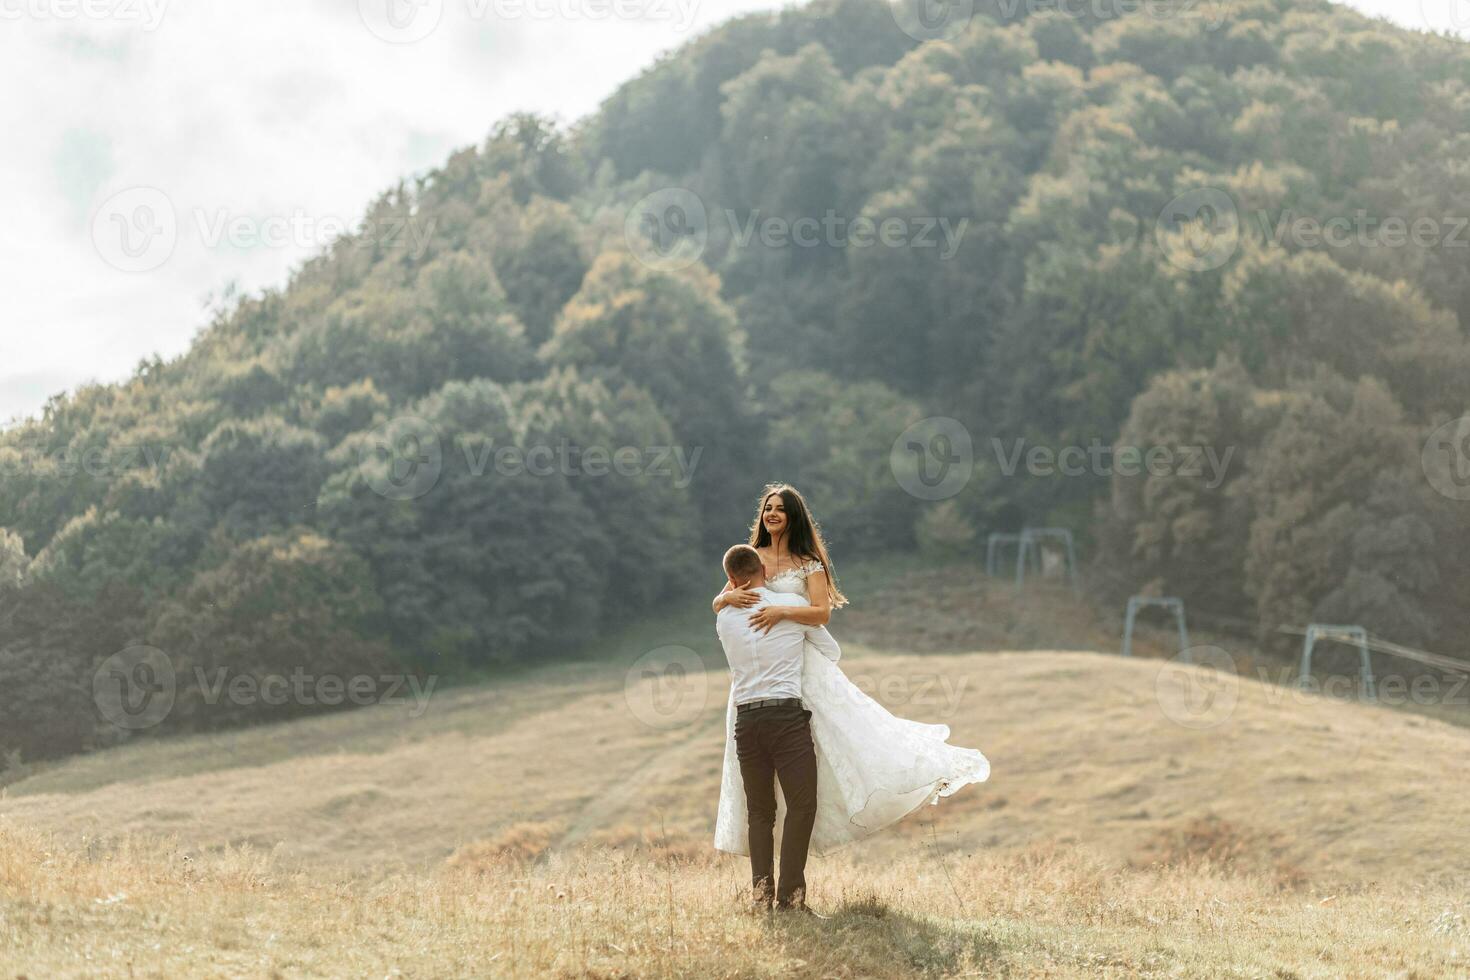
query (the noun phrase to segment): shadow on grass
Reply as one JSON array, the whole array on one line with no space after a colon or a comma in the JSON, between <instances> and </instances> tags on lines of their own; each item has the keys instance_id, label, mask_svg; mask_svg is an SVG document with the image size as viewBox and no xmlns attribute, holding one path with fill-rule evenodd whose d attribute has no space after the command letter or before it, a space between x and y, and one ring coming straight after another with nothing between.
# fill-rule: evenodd
<instances>
[{"instance_id":1,"label":"shadow on grass","mask_svg":"<svg viewBox=\"0 0 1470 980\"><path fill-rule=\"evenodd\" d=\"M878 976L931 975L952 975L958 971L980 971L984 976L1002 972L1008 953L1005 930L983 922L915 916L892 908L876 896L851 899L831 910L826 920L794 913L772 912L769 926L795 951L819 948L861 973Z\"/></svg>"}]
</instances>

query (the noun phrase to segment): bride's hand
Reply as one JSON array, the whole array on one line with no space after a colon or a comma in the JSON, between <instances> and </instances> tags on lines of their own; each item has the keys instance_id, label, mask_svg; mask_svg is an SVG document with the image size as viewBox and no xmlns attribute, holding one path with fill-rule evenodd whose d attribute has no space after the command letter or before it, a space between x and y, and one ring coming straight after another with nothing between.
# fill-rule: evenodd
<instances>
[{"instance_id":1,"label":"bride's hand","mask_svg":"<svg viewBox=\"0 0 1470 980\"><path fill-rule=\"evenodd\" d=\"M718 598L722 606L733 606L737 608L748 608L760 601L760 596L755 591L736 587L731 587Z\"/></svg>"},{"instance_id":2,"label":"bride's hand","mask_svg":"<svg viewBox=\"0 0 1470 980\"><path fill-rule=\"evenodd\" d=\"M753 628L763 633L767 632L786 617L786 607L772 606L767 606L758 610L750 617L749 622Z\"/></svg>"}]
</instances>

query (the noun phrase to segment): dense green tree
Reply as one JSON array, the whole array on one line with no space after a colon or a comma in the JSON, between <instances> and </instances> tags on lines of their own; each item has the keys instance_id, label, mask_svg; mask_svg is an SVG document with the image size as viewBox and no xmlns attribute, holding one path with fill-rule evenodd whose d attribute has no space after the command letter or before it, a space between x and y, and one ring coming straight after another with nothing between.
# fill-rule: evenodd
<instances>
[{"instance_id":1,"label":"dense green tree","mask_svg":"<svg viewBox=\"0 0 1470 980\"><path fill-rule=\"evenodd\" d=\"M525 204L537 195L562 200L571 195L581 183L580 163L564 134L553 121L544 117L524 113L514 115L495 126L483 149L483 172L493 175L506 174L511 175L513 195L518 203ZM445 188L446 192L453 192L455 188Z\"/></svg>"},{"instance_id":2,"label":"dense green tree","mask_svg":"<svg viewBox=\"0 0 1470 980\"><path fill-rule=\"evenodd\" d=\"M352 435L328 456L336 470L323 487L319 509L321 525L368 560L396 647L423 664L483 664L554 653L586 639L598 621L606 585L609 540L555 461L536 456L517 434L511 402L503 386L483 380L451 383L415 405L384 431ZM393 471L407 463L423 484L399 480Z\"/></svg>"},{"instance_id":3,"label":"dense green tree","mask_svg":"<svg viewBox=\"0 0 1470 980\"><path fill-rule=\"evenodd\" d=\"M889 457L894 442L905 429L922 417L918 406L879 382L845 383L819 372L793 371L773 378L761 405L768 421L769 463L772 479L793 483L812 501L821 501L818 516L831 530L832 544L847 553L879 553L913 546L914 522L920 514L919 501L907 494L894 478Z\"/></svg>"},{"instance_id":4,"label":"dense green tree","mask_svg":"<svg viewBox=\"0 0 1470 980\"><path fill-rule=\"evenodd\" d=\"M851 131L841 111L844 81L825 49L813 44L785 58L768 52L753 68L725 85L720 150L726 195L742 213L752 211L791 218L821 216L829 209L840 210L847 204L843 191L848 169L861 158L849 143Z\"/></svg>"},{"instance_id":5,"label":"dense green tree","mask_svg":"<svg viewBox=\"0 0 1470 980\"><path fill-rule=\"evenodd\" d=\"M556 315L578 289L587 271L576 220L568 207L543 199L537 199L531 203L519 218L519 234L502 243L495 253L495 266L499 280L504 283L507 299L524 325L529 343L537 347L548 338Z\"/></svg>"},{"instance_id":6,"label":"dense green tree","mask_svg":"<svg viewBox=\"0 0 1470 980\"><path fill-rule=\"evenodd\" d=\"M1353 383L1324 370L1298 382L1278 403L1261 409L1275 416L1263 441L1251 454L1249 468L1240 489L1247 495L1252 516L1244 567L1247 592L1253 597L1262 629L1309 623L1320 605L1344 613L1342 595L1363 593L1363 577L1394 575L1393 564L1377 564L1382 558L1407 563L1403 571L1403 608L1390 623L1376 620L1367 614L1387 609L1380 601L1359 610L1353 621L1383 633L1411 622L1419 626L1411 642L1422 642L1429 634L1430 619L1422 604L1423 593L1433 585L1433 576L1421 568L1412 543L1423 532L1416 520L1358 537L1381 515L1382 499L1374 500L1380 474L1404 472L1417 453L1401 410L1380 381L1365 378ZM1360 576L1350 583L1349 574L1356 568Z\"/></svg>"},{"instance_id":7,"label":"dense green tree","mask_svg":"<svg viewBox=\"0 0 1470 980\"><path fill-rule=\"evenodd\" d=\"M249 418L257 416L280 404L287 395L286 386L276 374L256 359L244 365L229 364L220 377L210 387L222 407L234 418Z\"/></svg>"},{"instance_id":8,"label":"dense green tree","mask_svg":"<svg viewBox=\"0 0 1470 980\"><path fill-rule=\"evenodd\" d=\"M27 581L21 588L0 583L0 695L3 699L4 723L0 727L0 771L14 763L32 762L113 744L130 734L101 717L94 699L94 675L111 656L143 640L148 605L142 592L121 579L112 579L96 595L71 595L63 584L42 580Z\"/></svg>"},{"instance_id":9,"label":"dense green tree","mask_svg":"<svg viewBox=\"0 0 1470 980\"><path fill-rule=\"evenodd\" d=\"M310 410L310 424L333 446L351 433L371 428L375 421L384 416L391 406L390 400L378 390L372 379L364 379L343 387L328 387Z\"/></svg>"},{"instance_id":10,"label":"dense green tree","mask_svg":"<svg viewBox=\"0 0 1470 980\"><path fill-rule=\"evenodd\" d=\"M1126 568L1133 581L1130 588L1183 598L1203 613L1234 615L1246 604L1244 564L1251 515L1248 499L1232 490L1247 470L1250 449L1259 443L1260 433L1255 430L1257 392L1239 363L1224 358L1211 369L1170 372L1157 376L1135 400L1111 453L1111 501L1099 549L1119 568Z\"/></svg>"},{"instance_id":11,"label":"dense green tree","mask_svg":"<svg viewBox=\"0 0 1470 980\"><path fill-rule=\"evenodd\" d=\"M287 533L248 541L236 546L218 566L202 570L175 598L154 608L148 641L168 657L177 679L177 698L166 727L193 729L287 717L354 703L341 695L351 677L370 676L375 684L394 665L381 638L382 605L365 562L344 546L300 527ZM294 675L309 679L309 687L288 688ZM327 697L319 700L321 678L326 678Z\"/></svg>"},{"instance_id":12,"label":"dense green tree","mask_svg":"<svg viewBox=\"0 0 1470 980\"><path fill-rule=\"evenodd\" d=\"M1074 18L1059 11L1049 11L1029 18L1026 23L1027 32L1036 44L1038 57L1044 60L1069 64L1085 71L1095 63L1096 57L1088 36Z\"/></svg>"},{"instance_id":13,"label":"dense green tree","mask_svg":"<svg viewBox=\"0 0 1470 980\"><path fill-rule=\"evenodd\" d=\"M322 439L309 431L290 426L278 418L223 423L203 442L197 487L203 504L231 534L252 535L308 521L325 473Z\"/></svg>"},{"instance_id":14,"label":"dense green tree","mask_svg":"<svg viewBox=\"0 0 1470 980\"><path fill-rule=\"evenodd\" d=\"M741 371L742 351L734 315L718 296L718 284L711 275L693 269L680 274L657 273L626 253L606 253L595 262L577 295L567 304L541 357L552 366L580 367L589 378L606 375L614 386L621 377L646 389L669 421L682 452L702 454L691 487L700 508L707 541L713 547L738 535L749 495L758 489L752 479L756 430Z\"/></svg>"},{"instance_id":15,"label":"dense green tree","mask_svg":"<svg viewBox=\"0 0 1470 980\"><path fill-rule=\"evenodd\" d=\"M1253 373L1271 386L1280 386L1319 363L1348 378L1381 376L1397 400L1416 415L1461 407L1463 399L1457 382L1470 367L1459 328L1452 313L1435 309L1406 283L1391 283L1348 271L1317 251L1288 254L1270 247L1246 249L1226 278L1222 299L1230 324L1230 336Z\"/></svg>"},{"instance_id":16,"label":"dense green tree","mask_svg":"<svg viewBox=\"0 0 1470 980\"><path fill-rule=\"evenodd\" d=\"M1403 644L1417 646L1431 643L1440 632L1434 609L1442 580L1436 535L1424 496L1429 488L1401 473L1381 473L1372 481L1362 505L1362 522L1351 531L1348 569L1340 582L1316 603L1312 614L1315 621L1368 623L1375 632Z\"/></svg>"},{"instance_id":17,"label":"dense green tree","mask_svg":"<svg viewBox=\"0 0 1470 980\"><path fill-rule=\"evenodd\" d=\"M709 568L702 562L699 515L691 485L704 461L702 452L686 452L647 391L624 381L614 390L600 380L587 380L577 368L556 369L542 380L512 390L510 398L525 447L553 451L568 483L586 507L594 525L606 533L608 548L604 567L607 616L628 620L647 609L664 607L681 597L692 581L709 579Z\"/></svg>"},{"instance_id":18,"label":"dense green tree","mask_svg":"<svg viewBox=\"0 0 1470 980\"><path fill-rule=\"evenodd\" d=\"M30 565L30 559L25 549L23 540L19 535L0 527L0 589L18 589L25 578Z\"/></svg>"},{"instance_id":19,"label":"dense green tree","mask_svg":"<svg viewBox=\"0 0 1470 980\"><path fill-rule=\"evenodd\" d=\"M179 581L180 575L194 556L186 536L161 518L147 519L125 517L115 512L100 513L94 508L69 522L36 557L29 567L30 578L55 584L79 602L98 595L111 581L122 581L157 596Z\"/></svg>"}]
</instances>

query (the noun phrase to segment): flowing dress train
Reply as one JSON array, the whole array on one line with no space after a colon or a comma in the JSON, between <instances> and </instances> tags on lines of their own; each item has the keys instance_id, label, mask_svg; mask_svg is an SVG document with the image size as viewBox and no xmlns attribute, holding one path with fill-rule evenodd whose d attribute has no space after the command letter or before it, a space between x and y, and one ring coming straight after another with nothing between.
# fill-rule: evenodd
<instances>
[{"instance_id":1,"label":"flowing dress train","mask_svg":"<svg viewBox=\"0 0 1470 980\"><path fill-rule=\"evenodd\" d=\"M990 764L980 751L948 744L949 726L926 724L897 717L865 693L845 675L837 663L808 640L803 653L802 700L811 714L811 727L818 765L818 808L810 847L819 854L868 836L892 824L927 803L933 803L967 785L988 779ZM734 743L734 696L727 705L726 744L714 844L719 851L748 854L748 827L745 796ZM806 576L822 566L815 564L784 574L766 584L772 591L791 592L807 597Z\"/></svg>"}]
</instances>

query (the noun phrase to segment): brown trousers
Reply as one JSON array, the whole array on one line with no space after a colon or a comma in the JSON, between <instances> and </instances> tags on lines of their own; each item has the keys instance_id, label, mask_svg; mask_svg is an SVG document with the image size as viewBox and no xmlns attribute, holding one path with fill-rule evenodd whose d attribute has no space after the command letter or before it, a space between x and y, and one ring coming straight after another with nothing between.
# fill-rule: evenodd
<instances>
[{"instance_id":1,"label":"brown trousers","mask_svg":"<svg viewBox=\"0 0 1470 980\"><path fill-rule=\"evenodd\" d=\"M817 763L809 723L811 712L793 704L756 708L737 713L735 727L736 749L746 796L753 887L769 901L773 876L774 827L776 812L775 779L779 779L787 810L783 825L779 885L774 894L779 905L803 904L806 886L804 870L817 807Z\"/></svg>"}]
</instances>

